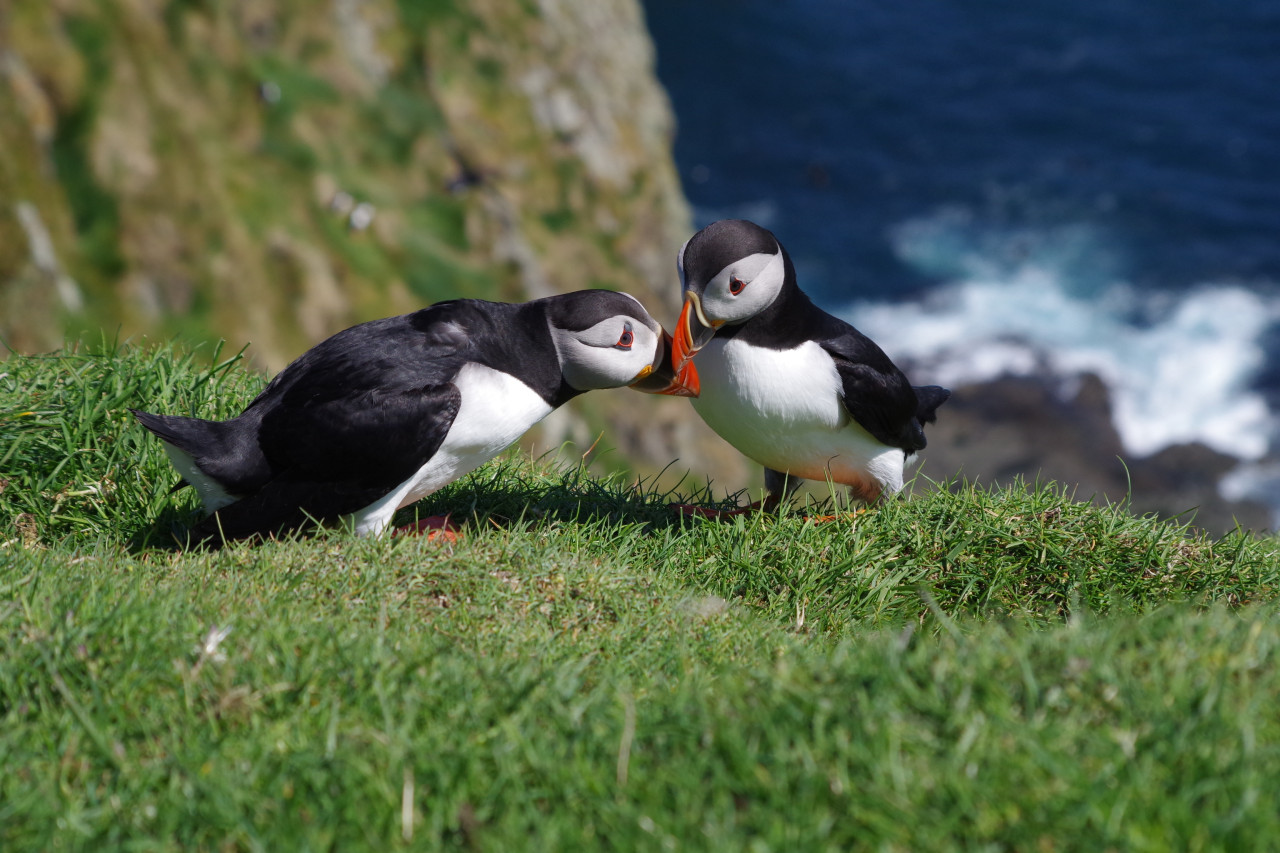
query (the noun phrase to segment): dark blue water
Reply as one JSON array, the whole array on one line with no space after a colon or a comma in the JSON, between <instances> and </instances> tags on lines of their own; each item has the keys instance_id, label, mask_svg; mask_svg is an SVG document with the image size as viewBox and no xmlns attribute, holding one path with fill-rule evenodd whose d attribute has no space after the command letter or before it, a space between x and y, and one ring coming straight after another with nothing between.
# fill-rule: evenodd
<instances>
[{"instance_id":1,"label":"dark blue water","mask_svg":"<svg viewBox=\"0 0 1280 853\"><path fill-rule=\"evenodd\" d=\"M810 275L809 289L830 302L853 296L895 296L914 293L955 270L914 268L894 253L892 226L949 206L965 211L975 228L1035 230L1086 222L1104 237L1109 255L1096 275L1125 278L1143 288L1178 289L1225 279L1280 279L1280 4L1271 0L1088 0L1074 2L954 0L885 3L878 0L702 0L645 0L649 23L657 44L659 75L671 95L679 123L676 154L688 195L703 218L761 211Z\"/></svg>"},{"instance_id":2,"label":"dark blue water","mask_svg":"<svg viewBox=\"0 0 1280 853\"><path fill-rule=\"evenodd\" d=\"M1176 442L1201 441L1255 463L1236 480L1235 494L1266 494L1280 502L1278 450L1280 395L1280 3L1275 0L802 0L643 0L658 52L658 72L673 101L679 128L674 152L698 224L730 216L754 219L773 230L795 258L802 285L822 305L853 320L924 381L951 383L1050 369L1064 376L1094 371L1111 385L1118 427L1130 452L1145 454Z\"/></svg>"}]
</instances>

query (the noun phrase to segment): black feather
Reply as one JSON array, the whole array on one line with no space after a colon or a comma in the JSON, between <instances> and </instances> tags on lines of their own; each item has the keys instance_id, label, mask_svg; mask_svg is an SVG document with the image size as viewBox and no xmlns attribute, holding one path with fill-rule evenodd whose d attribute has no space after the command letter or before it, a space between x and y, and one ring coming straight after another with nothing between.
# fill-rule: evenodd
<instances>
[{"instance_id":1,"label":"black feather","mask_svg":"<svg viewBox=\"0 0 1280 853\"><path fill-rule=\"evenodd\" d=\"M591 323L622 310L644 312L629 296L602 291L558 296L521 304L460 300L438 303L414 313L360 324L333 335L291 362L235 419L213 421L133 411L140 423L170 445L190 455L195 466L237 499L191 529L192 542L217 545L226 540L273 535L319 523L329 523L370 506L413 476L439 450L459 411L462 396L454 381L461 367L472 362L517 377L555 408L580 392L566 383L547 321Z\"/></svg>"}]
</instances>

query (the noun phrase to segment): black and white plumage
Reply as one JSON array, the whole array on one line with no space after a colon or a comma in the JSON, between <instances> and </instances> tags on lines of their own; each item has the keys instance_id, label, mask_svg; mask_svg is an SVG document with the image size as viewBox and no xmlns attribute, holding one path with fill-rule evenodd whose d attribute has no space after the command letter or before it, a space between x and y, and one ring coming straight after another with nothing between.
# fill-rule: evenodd
<instances>
[{"instance_id":1,"label":"black and white plumage","mask_svg":"<svg viewBox=\"0 0 1280 853\"><path fill-rule=\"evenodd\" d=\"M467 300L443 302L406 315L364 323L338 333L310 349L278 374L238 417L221 422L134 411L139 421L162 440L172 463L212 515L190 531L193 542L210 542L270 535L314 524L348 523L360 534L382 533L397 510L450 483L497 455L552 410L586 390L629 385L650 393L697 394L697 373L686 368L678 378L671 367L670 338L637 300L626 294L593 289L517 304Z\"/></svg>"},{"instance_id":2,"label":"black and white plumage","mask_svg":"<svg viewBox=\"0 0 1280 853\"><path fill-rule=\"evenodd\" d=\"M830 480L849 486L854 495L868 503L902 488L904 465L927 444L922 425L931 422L951 392L936 386L913 387L880 347L849 324L821 310L799 289L791 259L771 232L746 220L721 220L699 231L682 247L678 261L685 300L675 334L675 368L683 366L696 356L702 392L692 405L708 425L742 453L765 466L766 486L775 499L804 479Z\"/></svg>"}]
</instances>

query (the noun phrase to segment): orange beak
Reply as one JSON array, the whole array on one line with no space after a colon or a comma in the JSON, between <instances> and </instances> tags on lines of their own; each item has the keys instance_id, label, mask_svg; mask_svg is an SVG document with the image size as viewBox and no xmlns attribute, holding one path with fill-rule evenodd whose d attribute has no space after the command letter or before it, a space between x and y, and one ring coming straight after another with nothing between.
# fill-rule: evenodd
<instances>
[{"instance_id":1,"label":"orange beak","mask_svg":"<svg viewBox=\"0 0 1280 853\"><path fill-rule=\"evenodd\" d=\"M700 299L696 293L688 292L679 317L673 343L672 362L676 370L680 370L687 366L691 366L691 360L714 336L719 325L707 320L701 308Z\"/></svg>"},{"instance_id":2,"label":"orange beak","mask_svg":"<svg viewBox=\"0 0 1280 853\"><path fill-rule=\"evenodd\" d=\"M700 392L700 380L696 369L692 363L685 364L677 369L673 361L674 347L672 336L663 330L661 352L653 365L647 368L629 387L647 393L686 397L697 397Z\"/></svg>"},{"instance_id":3,"label":"orange beak","mask_svg":"<svg viewBox=\"0 0 1280 853\"><path fill-rule=\"evenodd\" d=\"M674 382L666 388L662 389L658 393L675 396L688 397L698 397L700 393L700 379L693 363L686 363L676 374Z\"/></svg>"}]
</instances>

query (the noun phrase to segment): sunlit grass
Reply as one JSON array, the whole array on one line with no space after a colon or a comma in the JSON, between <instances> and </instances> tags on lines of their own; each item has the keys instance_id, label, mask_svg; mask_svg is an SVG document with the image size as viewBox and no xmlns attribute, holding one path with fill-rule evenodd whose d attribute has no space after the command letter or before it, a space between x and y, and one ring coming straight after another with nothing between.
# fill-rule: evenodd
<instances>
[{"instance_id":1,"label":"sunlit grass","mask_svg":"<svg viewBox=\"0 0 1280 853\"><path fill-rule=\"evenodd\" d=\"M131 421L128 406L222 417L239 410L263 381L227 358L195 359L168 349L111 348L0 363L0 849L1003 849L1265 849L1280 830L1270 790L1280 774L1280 623L1275 622L1276 542L1239 533L1215 540L1113 508L1076 503L1054 487L940 490L820 524L798 512L743 517L728 523L681 519L666 506L675 496L509 455L429 499L416 511L455 513L467 535L453 548L413 539L358 540L339 533L195 555L172 550L172 535L197 515L156 443Z\"/></svg>"}]
</instances>

